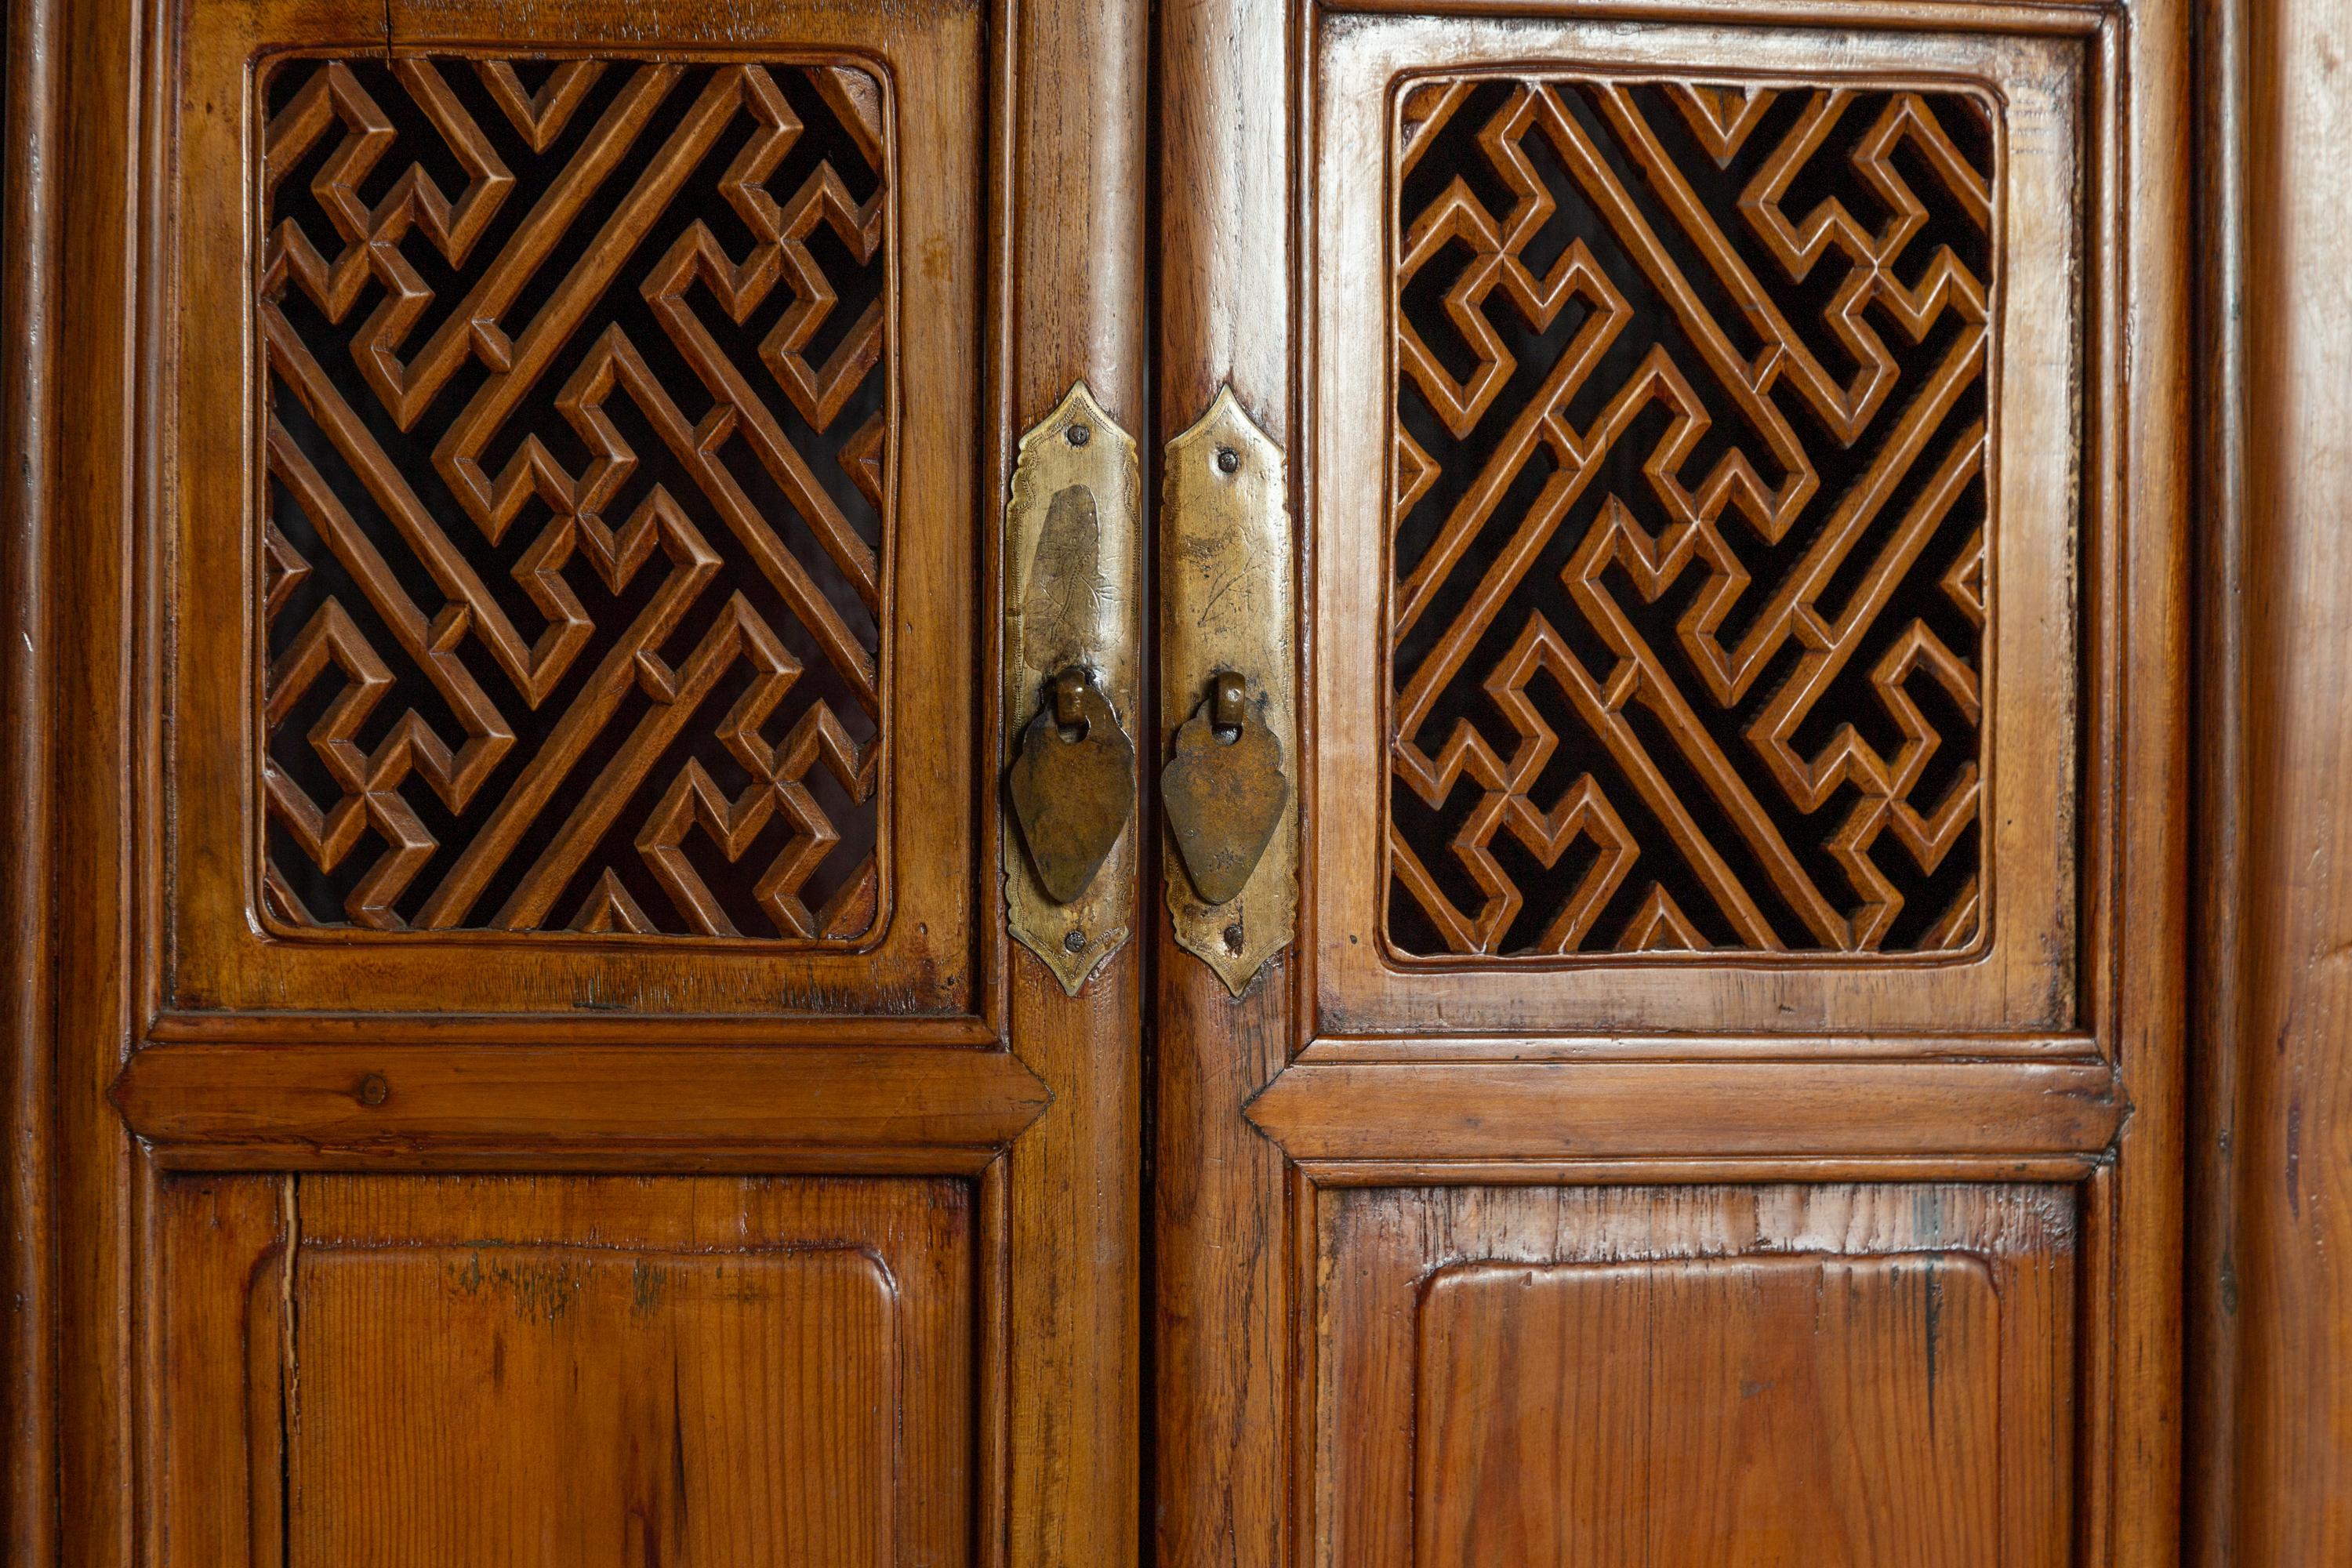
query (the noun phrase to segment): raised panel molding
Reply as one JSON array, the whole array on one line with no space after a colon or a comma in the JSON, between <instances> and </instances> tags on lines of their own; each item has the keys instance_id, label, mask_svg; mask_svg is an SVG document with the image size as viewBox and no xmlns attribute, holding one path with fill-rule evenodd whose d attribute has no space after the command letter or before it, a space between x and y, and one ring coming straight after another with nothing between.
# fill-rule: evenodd
<instances>
[{"instance_id":1,"label":"raised panel molding","mask_svg":"<svg viewBox=\"0 0 2352 1568\"><path fill-rule=\"evenodd\" d=\"M1763 1179L1753 1184L1303 1187L1313 1470L1304 1495L1310 1561L1327 1568L1603 1568L1635 1562L1736 1568L2062 1568L2071 1537L2077 1189L2068 1185L1874 1182L1812 1184Z\"/></svg>"},{"instance_id":2,"label":"raised panel molding","mask_svg":"<svg viewBox=\"0 0 2352 1568\"><path fill-rule=\"evenodd\" d=\"M363 1561L636 1568L658 1563L949 1566L967 1563L974 1510L976 1213L962 1181L582 1177L169 1177L162 1189L157 1333L176 1367L159 1428L162 1562L173 1568L242 1563L326 1568Z\"/></svg>"},{"instance_id":3,"label":"raised panel molding","mask_svg":"<svg viewBox=\"0 0 2352 1568\"><path fill-rule=\"evenodd\" d=\"M1801 1563L1825 1568L1984 1568L2000 1562L2000 1300L1983 1259L1960 1253L1867 1258L1796 1255L1534 1266L1473 1262L1442 1268L1423 1285L1416 1325L1415 1560L1422 1568L1611 1568L1635 1562L1736 1568ZM1664 1479L1676 1473L1703 1479L1662 1505Z\"/></svg>"},{"instance_id":4,"label":"raised panel molding","mask_svg":"<svg viewBox=\"0 0 2352 1568\"><path fill-rule=\"evenodd\" d=\"M899 1476L895 1432L904 1415L896 1282L871 1253L838 1248L746 1249L709 1254L592 1247L493 1245L300 1248L290 1287L292 1376L285 1387L289 1568L376 1560L634 1568L662 1562L895 1568Z\"/></svg>"}]
</instances>

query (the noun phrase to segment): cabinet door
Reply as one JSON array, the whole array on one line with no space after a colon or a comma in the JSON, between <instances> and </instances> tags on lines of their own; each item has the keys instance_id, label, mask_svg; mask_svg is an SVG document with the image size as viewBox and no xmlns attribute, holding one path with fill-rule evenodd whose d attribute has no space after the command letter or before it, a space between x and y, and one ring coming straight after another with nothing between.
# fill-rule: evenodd
<instances>
[{"instance_id":1,"label":"cabinet door","mask_svg":"<svg viewBox=\"0 0 2352 1568\"><path fill-rule=\"evenodd\" d=\"M58 66L79 153L64 204L61 498L48 541L58 630L58 1145L65 1215L58 1374L69 1560L89 1564L1103 1564L1131 1561L1136 1538L1139 1167L1136 765L1097 745L1092 800L1108 828L1083 888L1041 892L1037 842L1003 817L1001 776L1054 694L1008 644L1084 667L1104 726L1134 725L1139 691L1142 19L1125 5L199 0L77 7ZM1087 535L1055 558L1094 611L1082 624L1027 611L1045 503L1083 510Z\"/></svg>"},{"instance_id":2,"label":"cabinet door","mask_svg":"<svg viewBox=\"0 0 2352 1568\"><path fill-rule=\"evenodd\" d=\"M2182 930L2183 7L2088 5L1339 0L1286 7L1234 1L1163 12L1163 616L1196 619L1181 566L1228 513L1247 520L1281 619L1171 665L1162 737L1181 762L1193 669L1243 667L1284 752L1293 813L1232 903L1217 905L1171 838L1171 930L1160 974L1156 1530L1162 1562L1322 1565L2147 1564L2172 1557Z\"/></svg>"}]
</instances>

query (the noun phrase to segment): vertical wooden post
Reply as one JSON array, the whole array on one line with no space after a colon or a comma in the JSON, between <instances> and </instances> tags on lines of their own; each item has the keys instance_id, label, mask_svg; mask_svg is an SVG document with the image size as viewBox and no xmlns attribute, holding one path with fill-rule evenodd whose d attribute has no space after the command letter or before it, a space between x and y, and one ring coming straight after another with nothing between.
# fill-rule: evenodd
<instances>
[{"instance_id":1,"label":"vertical wooden post","mask_svg":"<svg viewBox=\"0 0 2352 1568\"><path fill-rule=\"evenodd\" d=\"M1003 1160L1011 1221L1007 1390L1011 1405L1007 1534L1013 1568L1115 1568L1135 1562L1139 1537L1140 1011L1148 928L1139 906L1129 939L1074 999L1036 956L1016 946L1008 954L1013 1047L1051 1089L1055 1101ZM1143 252L1148 14L1130 0L1013 0L1004 7L1003 177L1008 216L995 324L1003 343L993 508L1005 504L1016 438L1083 380L1108 416L1148 446ZM1113 858L1130 857L1145 884L1156 850L1138 816ZM1148 622L1139 582L1125 589L1139 637Z\"/></svg>"},{"instance_id":2,"label":"vertical wooden post","mask_svg":"<svg viewBox=\"0 0 2352 1568\"><path fill-rule=\"evenodd\" d=\"M2235 1100L2235 1118L2198 1146L2208 1193L2202 1266L2200 1468L2225 1467L2226 1496L2199 1496L2191 1544L2200 1563L2271 1568L2352 1559L2352 708L2344 698L2352 668L2352 272L2347 268L2341 150L2352 132L2344 62L2352 52L2352 16L2316 0L2274 0L2221 15L2242 28L2243 92L2222 100L2208 157L2243 156L2242 286L2220 297L2226 367L2242 353L2242 391L2210 368L2202 395L2242 416L2242 468L2233 480L2226 452L2208 452L2209 527L2234 534L2240 578L2209 574L2203 601L2219 636L2235 647L2235 669L2208 664L2208 742L2242 717L2243 793L2208 800L2206 877L2236 897L2203 956L2221 984L2203 1041L2209 1093ZM2228 69L2227 33L2207 58Z\"/></svg>"},{"instance_id":3,"label":"vertical wooden post","mask_svg":"<svg viewBox=\"0 0 2352 1568\"><path fill-rule=\"evenodd\" d=\"M8 954L5 1043L0 1043L0 1142L8 1152L0 1183L0 1236L5 1236L6 1279L0 1300L0 1367L5 1367L4 1488L0 1488L0 1534L26 1563L51 1563L58 1551L53 1121L55 1076L51 1014L48 637L46 552L51 437L49 370L55 327L55 16L51 0L11 0L6 15L5 87L5 273L0 275L0 339L12 346L0 373L0 514L5 514L5 555L0 563L7 621L0 630L0 735L5 735L5 787L11 867L1 924Z\"/></svg>"},{"instance_id":4,"label":"vertical wooden post","mask_svg":"<svg viewBox=\"0 0 2352 1568\"><path fill-rule=\"evenodd\" d=\"M1238 999L1206 963L1180 949L1155 901L1151 922L1158 951L1154 1223L1155 1538L1159 1563L1266 1568L1286 1561L1289 1376L1288 1227L1283 1154L1241 1112L1288 1061L1297 949L1275 955ZM1162 444L1202 417L1224 384L1300 473L1293 405L1293 319L1291 240L1297 216L1290 135L1291 10L1278 0L1172 0L1160 8L1159 320L1159 441Z\"/></svg>"}]
</instances>

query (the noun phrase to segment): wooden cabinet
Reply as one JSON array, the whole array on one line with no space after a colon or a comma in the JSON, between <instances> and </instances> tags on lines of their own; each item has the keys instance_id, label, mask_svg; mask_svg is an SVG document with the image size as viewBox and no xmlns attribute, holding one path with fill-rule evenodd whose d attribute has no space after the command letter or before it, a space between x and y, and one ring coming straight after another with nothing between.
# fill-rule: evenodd
<instances>
[{"instance_id":1,"label":"wooden cabinet","mask_svg":"<svg viewBox=\"0 0 2352 1568\"><path fill-rule=\"evenodd\" d=\"M8 237L27 363L12 370L16 821L11 1528L22 1561L64 1565L1162 1568L2139 1568L2177 1560L2189 903L2189 17L2175 0L16 0L10 115L34 149Z\"/></svg>"}]
</instances>

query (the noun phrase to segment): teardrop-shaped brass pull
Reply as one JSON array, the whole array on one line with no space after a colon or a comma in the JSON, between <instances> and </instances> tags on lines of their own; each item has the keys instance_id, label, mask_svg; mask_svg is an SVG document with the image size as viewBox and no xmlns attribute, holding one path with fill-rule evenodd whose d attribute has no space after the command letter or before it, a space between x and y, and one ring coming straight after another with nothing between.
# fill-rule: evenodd
<instances>
[{"instance_id":1,"label":"teardrop-shaped brass pull","mask_svg":"<svg viewBox=\"0 0 2352 1568\"><path fill-rule=\"evenodd\" d=\"M1235 899L1245 888L1278 824L1289 794L1280 743L1253 707L1244 677L1227 669L1212 676L1208 695L1175 735L1173 756L1162 773L1161 790L1171 830L1191 881L1204 902L1216 906Z\"/></svg>"},{"instance_id":2,"label":"teardrop-shaped brass pull","mask_svg":"<svg viewBox=\"0 0 2352 1568\"><path fill-rule=\"evenodd\" d=\"M1136 750L1091 670L1071 665L1054 675L1046 684L1046 700L1023 732L1019 752L1007 775L1007 793L1041 887L1055 903L1067 904L1083 896L1131 816Z\"/></svg>"}]
</instances>

